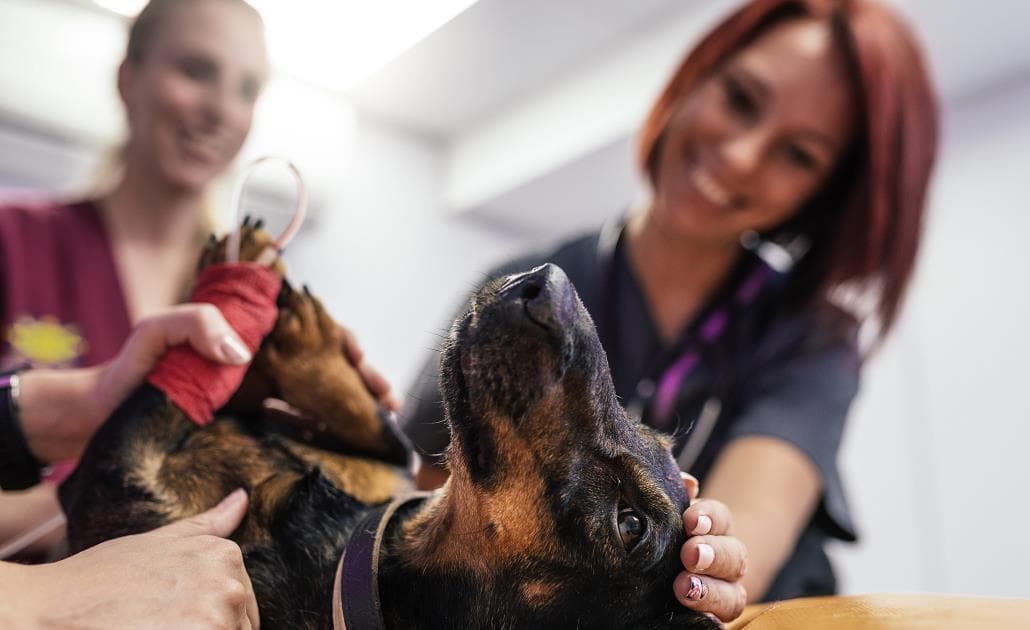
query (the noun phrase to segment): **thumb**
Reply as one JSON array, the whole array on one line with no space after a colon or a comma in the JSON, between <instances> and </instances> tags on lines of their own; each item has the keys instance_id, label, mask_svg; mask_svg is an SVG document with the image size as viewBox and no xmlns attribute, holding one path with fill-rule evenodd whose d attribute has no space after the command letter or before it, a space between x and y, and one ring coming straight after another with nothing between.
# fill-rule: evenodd
<instances>
[{"instance_id":1,"label":"thumb","mask_svg":"<svg viewBox=\"0 0 1030 630\"><path fill-rule=\"evenodd\" d=\"M207 535L227 537L237 528L246 513L248 505L248 499L245 489L239 488L224 498L219 504L200 514L170 524L158 529L153 533L176 537Z\"/></svg>"},{"instance_id":2,"label":"thumb","mask_svg":"<svg viewBox=\"0 0 1030 630\"><path fill-rule=\"evenodd\" d=\"M696 477L688 473L681 471L681 477L690 501L692 503L699 497L700 485Z\"/></svg>"}]
</instances>

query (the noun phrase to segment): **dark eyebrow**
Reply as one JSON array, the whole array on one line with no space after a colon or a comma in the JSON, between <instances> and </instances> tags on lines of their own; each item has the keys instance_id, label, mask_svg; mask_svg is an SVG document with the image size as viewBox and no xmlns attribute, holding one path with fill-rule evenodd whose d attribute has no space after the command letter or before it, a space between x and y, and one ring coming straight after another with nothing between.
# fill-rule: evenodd
<instances>
[{"instance_id":1,"label":"dark eyebrow","mask_svg":"<svg viewBox=\"0 0 1030 630\"><path fill-rule=\"evenodd\" d=\"M827 135L819 131L813 130L801 130L797 135L804 137L817 143L823 144L831 153L837 152L839 148L837 143Z\"/></svg>"},{"instance_id":2,"label":"dark eyebrow","mask_svg":"<svg viewBox=\"0 0 1030 630\"><path fill-rule=\"evenodd\" d=\"M765 100L770 97L770 90L764 81L745 68L739 65L731 65L726 68L725 72L740 83L746 88L754 92L760 99Z\"/></svg>"}]
</instances>

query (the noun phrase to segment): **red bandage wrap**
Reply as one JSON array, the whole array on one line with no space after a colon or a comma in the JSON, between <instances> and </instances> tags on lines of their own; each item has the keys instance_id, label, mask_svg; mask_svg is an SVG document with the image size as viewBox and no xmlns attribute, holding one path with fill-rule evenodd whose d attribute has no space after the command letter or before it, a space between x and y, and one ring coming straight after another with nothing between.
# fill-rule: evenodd
<instances>
[{"instance_id":1,"label":"red bandage wrap","mask_svg":"<svg viewBox=\"0 0 1030 630\"><path fill-rule=\"evenodd\" d=\"M277 318L276 300L282 284L282 278L269 268L252 263L240 263L211 265L199 274L190 302L215 304L252 354L256 351L265 336L271 331ZM174 347L165 354L147 380L162 392L194 422L202 426L211 423L215 411L226 403L238 388L249 365L236 366L213 362L186 345Z\"/></svg>"}]
</instances>

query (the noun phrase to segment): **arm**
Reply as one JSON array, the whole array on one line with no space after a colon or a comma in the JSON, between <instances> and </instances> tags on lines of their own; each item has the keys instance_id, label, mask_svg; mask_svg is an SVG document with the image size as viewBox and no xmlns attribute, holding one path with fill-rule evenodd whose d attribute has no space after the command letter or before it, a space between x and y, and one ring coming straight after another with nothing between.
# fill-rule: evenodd
<instances>
[{"instance_id":1,"label":"arm","mask_svg":"<svg viewBox=\"0 0 1030 630\"><path fill-rule=\"evenodd\" d=\"M705 493L719 500L701 499L693 503L684 514L684 526L690 537L680 553L685 570L676 578L674 589L682 604L695 610L713 613L724 621L732 620L740 614L745 604L760 601L792 550L820 497L821 475L810 459L791 445L775 438L754 436L735 440L722 453L706 479ZM691 588L690 575L700 576L707 590L703 596Z\"/></svg>"},{"instance_id":2,"label":"arm","mask_svg":"<svg viewBox=\"0 0 1030 630\"><path fill-rule=\"evenodd\" d=\"M0 562L0 592L4 593L5 605L0 608L0 627L28 627L63 626L118 628L155 627L169 628L196 627L258 628L258 606L237 544L225 539L239 524L247 510L247 496L239 489L206 513L142 534L108 541L53 564L25 565Z\"/></svg>"},{"instance_id":3,"label":"arm","mask_svg":"<svg viewBox=\"0 0 1030 630\"><path fill-rule=\"evenodd\" d=\"M764 599L775 582L788 590L802 587L809 575L780 575L815 516L822 535L854 539L835 463L847 412L858 386L858 353L850 339L829 337L824 330L795 323L781 327L776 338L755 353L768 358L739 382L746 384L737 394L739 412L730 420L728 440L705 478L705 492L733 512L733 534L748 547L748 566L743 581L750 602ZM689 571L698 557L694 546L705 541L699 536L684 546L684 564ZM685 519L688 531L696 525L696 519Z\"/></svg>"},{"instance_id":4,"label":"arm","mask_svg":"<svg viewBox=\"0 0 1030 630\"><path fill-rule=\"evenodd\" d=\"M31 627L72 623L100 627L136 627L141 624L173 628L201 624L250 629L258 625L257 606L238 545L222 538L236 529L247 510L247 496L240 490L208 512L148 533L109 541L53 564L28 566L0 562L0 590L9 595L11 605L0 610L0 626ZM79 453L95 428L112 412L121 399L139 384L160 357L171 346L187 343L212 360L242 365L250 358L231 328L214 306L193 304L176 307L139 323L115 360L97 368L74 370L36 370L25 373L20 409L29 447L42 458L60 458Z\"/></svg>"},{"instance_id":5,"label":"arm","mask_svg":"<svg viewBox=\"0 0 1030 630\"><path fill-rule=\"evenodd\" d=\"M45 462L58 461L77 457L94 431L113 412L115 408L143 379L164 352L173 346L188 343L201 354L215 361L238 365L249 362L249 354L232 329L215 307L207 304L183 304L143 320L135 328L118 355L109 362L97 367L65 370L39 369L22 373L19 405L19 420L30 449L37 458Z\"/></svg>"},{"instance_id":6,"label":"arm","mask_svg":"<svg viewBox=\"0 0 1030 630\"><path fill-rule=\"evenodd\" d=\"M792 551L797 540L815 509L822 487L821 475L813 463L793 445L774 438L753 436L733 441L721 455L706 479L705 488L707 494L722 501L733 514L734 535L747 546L748 558L747 571L741 580L748 596L748 604L760 600Z\"/></svg>"},{"instance_id":7,"label":"arm","mask_svg":"<svg viewBox=\"0 0 1030 630\"><path fill-rule=\"evenodd\" d=\"M50 462L76 458L80 455L90 437L128 393L140 383L162 354L171 346L187 343L212 360L239 364L247 361L246 351L215 306L193 304L174 307L140 322L117 356L110 362L93 368L75 369L39 369L22 372L16 422L20 423L29 450L39 461ZM0 546L60 512L54 488L46 483L22 492L6 492L0 495Z\"/></svg>"}]
</instances>

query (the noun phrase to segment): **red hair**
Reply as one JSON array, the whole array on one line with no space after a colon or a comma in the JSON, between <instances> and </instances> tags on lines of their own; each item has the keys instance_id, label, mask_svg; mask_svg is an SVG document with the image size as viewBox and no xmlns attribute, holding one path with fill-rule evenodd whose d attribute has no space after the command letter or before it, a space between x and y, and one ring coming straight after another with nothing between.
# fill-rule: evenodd
<instances>
[{"instance_id":1,"label":"red hair","mask_svg":"<svg viewBox=\"0 0 1030 630\"><path fill-rule=\"evenodd\" d=\"M826 296L834 289L846 287L873 292L879 341L886 335L896 318L903 294L911 277L920 239L926 192L936 152L939 109L920 49L908 27L895 12L872 0L752 0L709 32L683 60L653 106L640 131L638 160L642 169L653 185L659 148L669 120L686 97L721 64L773 26L785 20L806 17L826 21L850 64L857 102L859 133L822 189L787 223L811 236L812 248L792 276L792 295L802 302Z\"/></svg>"}]
</instances>

